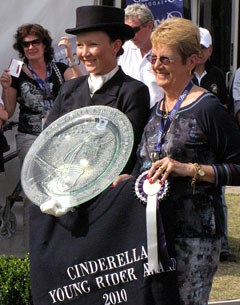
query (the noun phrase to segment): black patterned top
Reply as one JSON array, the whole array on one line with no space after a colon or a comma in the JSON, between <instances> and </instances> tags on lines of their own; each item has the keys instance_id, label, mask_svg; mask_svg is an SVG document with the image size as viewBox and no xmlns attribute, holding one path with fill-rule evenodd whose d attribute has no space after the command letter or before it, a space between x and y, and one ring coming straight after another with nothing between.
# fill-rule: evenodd
<instances>
[{"instance_id":1,"label":"black patterned top","mask_svg":"<svg viewBox=\"0 0 240 305\"><path fill-rule=\"evenodd\" d=\"M164 138L162 146L161 157L168 156L178 161L205 164L211 164L214 169L216 177L215 184L204 182L197 182L194 193L191 184L191 177L171 177L169 197L167 199L165 204L160 205L162 209L168 210L167 215L169 215L169 209L172 209L173 220L176 236L197 237L211 236L221 234L222 228L223 215L221 201L221 186L226 185L240 185L240 131L236 124L225 108L213 94L209 93L205 93L190 105L180 108ZM151 165L153 153L156 151L160 122L163 118L163 114L160 108L161 101L155 105L152 111L149 122L145 128L142 140L138 152L138 158L140 163L141 171L149 169Z\"/></svg>"},{"instance_id":2,"label":"black patterned top","mask_svg":"<svg viewBox=\"0 0 240 305\"><path fill-rule=\"evenodd\" d=\"M46 115L44 108L44 104L43 95L37 81L30 77L22 70L18 78L12 76L12 87L17 90L17 101L19 104L19 125L18 130L21 132L35 135L39 135L42 130L42 120ZM61 84L63 83L64 79L63 75L68 67L65 63L50 63L51 70L51 74L49 80L50 89L50 93L48 99L49 109L51 108L60 88Z\"/></svg>"}]
</instances>

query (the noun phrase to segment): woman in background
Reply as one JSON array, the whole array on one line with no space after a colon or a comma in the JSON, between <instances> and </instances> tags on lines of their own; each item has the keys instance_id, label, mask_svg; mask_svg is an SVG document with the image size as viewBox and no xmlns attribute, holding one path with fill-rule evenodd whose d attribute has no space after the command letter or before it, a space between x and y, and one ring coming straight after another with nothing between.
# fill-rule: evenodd
<instances>
[{"instance_id":1,"label":"woman in background","mask_svg":"<svg viewBox=\"0 0 240 305\"><path fill-rule=\"evenodd\" d=\"M60 41L60 44L64 44L66 48L66 53L69 57L70 67L63 63L53 61L54 51L52 44L52 39L47 29L38 24L24 24L18 28L14 36L15 40L13 47L19 54L19 58L23 60L24 64L20 74L18 78L9 74L9 69L5 69L0 79L3 88L2 97L7 112L10 118L14 113L18 102L19 104L19 120L18 133L16 136L16 142L19 153L20 162L22 163L25 156L32 143L40 133L49 111L52 108L54 101L63 82L82 74L79 66L73 63L73 56L71 50L71 45L66 43L66 41Z\"/></svg>"}]
</instances>

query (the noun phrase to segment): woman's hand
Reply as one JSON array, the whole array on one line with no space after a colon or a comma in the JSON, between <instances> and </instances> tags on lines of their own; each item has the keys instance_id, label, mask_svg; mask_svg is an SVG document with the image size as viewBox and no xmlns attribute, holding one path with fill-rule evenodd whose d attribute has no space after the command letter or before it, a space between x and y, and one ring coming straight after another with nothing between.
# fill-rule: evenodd
<instances>
[{"instance_id":1,"label":"woman's hand","mask_svg":"<svg viewBox=\"0 0 240 305\"><path fill-rule=\"evenodd\" d=\"M111 188L115 188L120 182L125 181L131 178L132 176L127 174L123 174L119 176L118 176L113 183L112 182Z\"/></svg>"},{"instance_id":2,"label":"woman's hand","mask_svg":"<svg viewBox=\"0 0 240 305\"><path fill-rule=\"evenodd\" d=\"M61 37L60 42L59 40L58 46L64 46L65 48L66 57L71 61L73 61L72 47L70 38L66 36L62 36L64 37Z\"/></svg>"},{"instance_id":3,"label":"woman's hand","mask_svg":"<svg viewBox=\"0 0 240 305\"><path fill-rule=\"evenodd\" d=\"M81 76L85 74L81 69L79 65L80 64L75 63L74 57L72 51L71 39L69 37L65 36L62 36L58 44L58 46L63 46L65 47L65 51L66 57L69 63L69 67L64 73L64 79L67 80Z\"/></svg>"},{"instance_id":4,"label":"woman's hand","mask_svg":"<svg viewBox=\"0 0 240 305\"><path fill-rule=\"evenodd\" d=\"M6 89L10 87L12 83L12 78L10 74L9 73L9 69L4 69L4 70L0 78L0 81L3 88Z\"/></svg>"},{"instance_id":5,"label":"woman's hand","mask_svg":"<svg viewBox=\"0 0 240 305\"><path fill-rule=\"evenodd\" d=\"M154 183L159 177L161 185L166 179L167 179L170 174L174 176L182 176L180 177L190 176L190 178L193 174L193 165L190 163L182 163L168 157L166 157L153 163L148 173L148 179L150 179L150 183Z\"/></svg>"}]
</instances>

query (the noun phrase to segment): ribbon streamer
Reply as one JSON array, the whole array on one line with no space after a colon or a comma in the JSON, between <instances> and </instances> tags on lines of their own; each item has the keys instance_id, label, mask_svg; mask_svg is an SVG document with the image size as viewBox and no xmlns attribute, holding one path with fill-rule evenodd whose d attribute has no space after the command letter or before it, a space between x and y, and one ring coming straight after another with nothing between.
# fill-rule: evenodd
<instances>
[{"instance_id":1,"label":"ribbon streamer","mask_svg":"<svg viewBox=\"0 0 240 305\"><path fill-rule=\"evenodd\" d=\"M158 247L157 226L157 198L156 194L154 195L148 195L147 198L147 207L146 211L147 227L147 237L148 257L148 267L150 272L159 270L158 253Z\"/></svg>"},{"instance_id":2,"label":"ribbon streamer","mask_svg":"<svg viewBox=\"0 0 240 305\"><path fill-rule=\"evenodd\" d=\"M162 200L166 195L168 191L168 183L167 179L162 185L159 184L159 180L152 184L146 178L148 171L145 171L138 177L135 183L135 192L138 198L143 202L147 204L146 213L147 238L148 258L148 267L150 272L157 272L159 269L159 264L163 263L159 261L159 256L164 263L167 262L167 267L170 266L170 262L167 249L164 231L161 218L161 215L158 214L158 201Z\"/></svg>"}]
</instances>

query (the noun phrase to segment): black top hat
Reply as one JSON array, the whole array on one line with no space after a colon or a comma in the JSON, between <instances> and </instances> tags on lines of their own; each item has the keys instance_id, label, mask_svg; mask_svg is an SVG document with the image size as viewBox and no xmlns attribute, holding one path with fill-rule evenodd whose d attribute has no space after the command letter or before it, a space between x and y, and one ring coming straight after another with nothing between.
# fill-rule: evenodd
<instances>
[{"instance_id":1,"label":"black top hat","mask_svg":"<svg viewBox=\"0 0 240 305\"><path fill-rule=\"evenodd\" d=\"M76 8L76 27L74 28L66 29L66 33L77 35L78 33L98 30L102 30L107 32L111 32L113 31L117 34L119 34L119 38L126 40L133 38L135 34L132 28L124 23L125 13L123 9L107 6L91 5L89 6L84 6Z\"/></svg>"}]
</instances>

